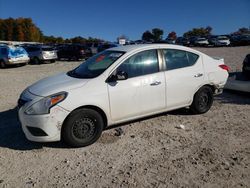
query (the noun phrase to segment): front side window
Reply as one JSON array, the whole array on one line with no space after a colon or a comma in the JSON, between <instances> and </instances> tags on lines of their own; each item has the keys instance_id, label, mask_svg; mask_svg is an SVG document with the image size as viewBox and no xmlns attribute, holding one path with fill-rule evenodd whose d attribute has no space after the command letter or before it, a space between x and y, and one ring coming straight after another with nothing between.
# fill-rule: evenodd
<instances>
[{"instance_id":1,"label":"front side window","mask_svg":"<svg viewBox=\"0 0 250 188\"><path fill-rule=\"evenodd\" d=\"M159 66L157 54L157 50L148 50L146 51L140 52L135 55L134 55L126 60L118 67L116 71L123 71L127 73L129 78L155 73L159 71Z\"/></svg>"},{"instance_id":2,"label":"front side window","mask_svg":"<svg viewBox=\"0 0 250 188\"><path fill-rule=\"evenodd\" d=\"M164 55L165 59L165 63L166 63L167 70L171 70L175 69L182 68L194 65L198 59L199 57L198 55L193 53L181 50L169 49L165 50L163 50Z\"/></svg>"},{"instance_id":3,"label":"front side window","mask_svg":"<svg viewBox=\"0 0 250 188\"><path fill-rule=\"evenodd\" d=\"M86 61L81 64L80 66L73 70L69 72L68 71L68 75L73 77L80 78L94 78L98 76L102 73L119 58L126 52L116 51L104 51L90 58Z\"/></svg>"}]
</instances>

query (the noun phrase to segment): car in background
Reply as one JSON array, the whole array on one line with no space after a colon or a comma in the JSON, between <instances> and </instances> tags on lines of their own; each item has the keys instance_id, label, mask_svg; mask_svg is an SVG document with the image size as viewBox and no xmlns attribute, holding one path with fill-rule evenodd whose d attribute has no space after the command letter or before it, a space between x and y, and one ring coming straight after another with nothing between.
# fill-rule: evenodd
<instances>
[{"instance_id":1,"label":"car in background","mask_svg":"<svg viewBox=\"0 0 250 188\"><path fill-rule=\"evenodd\" d=\"M229 37L231 46L239 46L241 41L240 42L241 35L232 35Z\"/></svg>"},{"instance_id":2,"label":"car in background","mask_svg":"<svg viewBox=\"0 0 250 188\"><path fill-rule=\"evenodd\" d=\"M12 65L23 64L23 65L27 64L30 60L30 59L27 52L26 53L25 49L19 46L6 45L2 45L1 43L0 48L0 68L4 68L8 66L8 65Z\"/></svg>"},{"instance_id":3,"label":"car in background","mask_svg":"<svg viewBox=\"0 0 250 188\"><path fill-rule=\"evenodd\" d=\"M219 42L224 45L227 46L231 45L230 44L230 39L226 36L222 36L224 35L221 36L217 36L216 38L218 41Z\"/></svg>"},{"instance_id":4,"label":"car in background","mask_svg":"<svg viewBox=\"0 0 250 188\"><path fill-rule=\"evenodd\" d=\"M190 43L189 39L188 39L184 37L178 37L176 40L176 44L185 46L189 46L190 44Z\"/></svg>"},{"instance_id":5,"label":"car in background","mask_svg":"<svg viewBox=\"0 0 250 188\"><path fill-rule=\"evenodd\" d=\"M135 42L134 40L135 44L148 44L153 42L151 40L151 42L143 40L135 40Z\"/></svg>"},{"instance_id":6,"label":"car in background","mask_svg":"<svg viewBox=\"0 0 250 188\"><path fill-rule=\"evenodd\" d=\"M98 53L110 48L116 47L119 45L112 43L106 43L99 45L98 49Z\"/></svg>"},{"instance_id":7,"label":"car in background","mask_svg":"<svg viewBox=\"0 0 250 188\"><path fill-rule=\"evenodd\" d=\"M218 36L210 36L209 35L208 40L210 46L218 47L227 46L227 43L225 42L219 41L217 37Z\"/></svg>"},{"instance_id":8,"label":"car in background","mask_svg":"<svg viewBox=\"0 0 250 188\"><path fill-rule=\"evenodd\" d=\"M247 46L245 45L250 45L250 34L244 34L246 35L241 35L240 41L240 45Z\"/></svg>"},{"instance_id":9,"label":"car in background","mask_svg":"<svg viewBox=\"0 0 250 188\"><path fill-rule=\"evenodd\" d=\"M54 63L57 59L57 53L55 49L51 46L43 45L25 45L23 46L28 53L32 64L37 64L51 62L49 63Z\"/></svg>"},{"instance_id":10,"label":"car in background","mask_svg":"<svg viewBox=\"0 0 250 188\"><path fill-rule=\"evenodd\" d=\"M242 71L243 74L249 78L250 78L250 54L247 54L243 62Z\"/></svg>"},{"instance_id":11,"label":"car in background","mask_svg":"<svg viewBox=\"0 0 250 188\"><path fill-rule=\"evenodd\" d=\"M78 61L79 60L86 59L92 56L92 54L91 49L84 45L80 44L66 44L58 47L57 50L58 60L65 59L70 60L74 60Z\"/></svg>"},{"instance_id":12,"label":"car in background","mask_svg":"<svg viewBox=\"0 0 250 188\"><path fill-rule=\"evenodd\" d=\"M176 40L172 38L166 38L165 42L168 44L175 44L176 42Z\"/></svg>"},{"instance_id":13,"label":"car in background","mask_svg":"<svg viewBox=\"0 0 250 188\"><path fill-rule=\"evenodd\" d=\"M208 46L209 44L208 39L207 39L204 37L199 37L195 38L193 43L195 47L196 46Z\"/></svg>"},{"instance_id":14,"label":"car in background","mask_svg":"<svg viewBox=\"0 0 250 188\"><path fill-rule=\"evenodd\" d=\"M187 107L195 114L201 114L207 112L211 107L213 103L213 96L222 92L224 86L228 77L228 68L224 63L224 59L213 58L203 53L193 49L177 45L159 44L145 44L143 45L127 45L108 49L90 58L76 68L67 73L63 73L43 79L25 89L20 96L18 101L19 117L23 130L27 138L32 141L43 142L47 142L63 140L66 143L74 147L80 147L89 145L93 143L100 137L103 130L109 126L176 109Z\"/></svg>"},{"instance_id":15,"label":"car in background","mask_svg":"<svg viewBox=\"0 0 250 188\"><path fill-rule=\"evenodd\" d=\"M245 34L241 35L231 35L230 40L232 46L243 46L250 45L250 35L248 34Z\"/></svg>"},{"instance_id":16,"label":"car in background","mask_svg":"<svg viewBox=\"0 0 250 188\"><path fill-rule=\"evenodd\" d=\"M97 43L87 43L86 45L90 50L92 55L94 55L98 53L98 48L99 44Z\"/></svg>"}]
</instances>

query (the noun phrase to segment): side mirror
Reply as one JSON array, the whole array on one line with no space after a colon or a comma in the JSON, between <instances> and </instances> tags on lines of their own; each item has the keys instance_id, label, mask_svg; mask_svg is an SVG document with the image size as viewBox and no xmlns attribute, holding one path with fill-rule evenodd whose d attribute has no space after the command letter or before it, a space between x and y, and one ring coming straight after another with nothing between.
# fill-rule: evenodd
<instances>
[{"instance_id":1,"label":"side mirror","mask_svg":"<svg viewBox=\"0 0 250 188\"><path fill-rule=\"evenodd\" d=\"M107 78L106 83L115 82L117 81L117 76L113 74L111 75Z\"/></svg>"},{"instance_id":2,"label":"side mirror","mask_svg":"<svg viewBox=\"0 0 250 188\"><path fill-rule=\"evenodd\" d=\"M117 75L117 80L124 80L128 79L128 74L124 71L119 71L118 73L117 71L116 77Z\"/></svg>"},{"instance_id":3,"label":"side mirror","mask_svg":"<svg viewBox=\"0 0 250 188\"><path fill-rule=\"evenodd\" d=\"M116 82L118 80L124 80L128 79L128 74L124 71L120 71L115 74L110 75L106 81L107 82Z\"/></svg>"}]
</instances>

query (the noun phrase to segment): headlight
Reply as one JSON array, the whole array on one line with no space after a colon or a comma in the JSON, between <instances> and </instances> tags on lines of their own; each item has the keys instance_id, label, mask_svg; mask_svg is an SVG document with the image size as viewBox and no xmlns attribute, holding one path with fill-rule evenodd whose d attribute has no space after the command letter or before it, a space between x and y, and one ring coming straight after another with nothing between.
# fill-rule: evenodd
<instances>
[{"instance_id":1,"label":"headlight","mask_svg":"<svg viewBox=\"0 0 250 188\"><path fill-rule=\"evenodd\" d=\"M25 110L25 114L30 115L36 115L49 114L50 112L51 107L52 107L61 102L67 97L67 93L66 92L62 92L44 98L33 104Z\"/></svg>"}]
</instances>

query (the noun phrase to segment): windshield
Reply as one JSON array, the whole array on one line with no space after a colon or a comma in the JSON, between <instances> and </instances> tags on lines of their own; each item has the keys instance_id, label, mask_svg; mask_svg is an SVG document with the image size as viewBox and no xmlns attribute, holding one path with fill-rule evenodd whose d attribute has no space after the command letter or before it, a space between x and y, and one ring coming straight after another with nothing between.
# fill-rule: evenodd
<instances>
[{"instance_id":1,"label":"windshield","mask_svg":"<svg viewBox=\"0 0 250 188\"><path fill-rule=\"evenodd\" d=\"M198 38L197 41L205 41L207 39L203 38Z\"/></svg>"},{"instance_id":2,"label":"windshield","mask_svg":"<svg viewBox=\"0 0 250 188\"><path fill-rule=\"evenodd\" d=\"M224 36L219 36L218 39L221 40L228 40L228 38Z\"/></svg>"},{"instance_id":3,"label":"windshield","mask_svg":"<svg viewBox=\"0 0 250 188\"><path fill-rule=\"evenodd\" d=\"M23 49L25 48L19 47L10 47L9 50L9 57L18 57L22 56L27 55L27 52Z\"/></svg>"},{"instance_id":4,"label":"windshield","mask_svg":"<svg viewBox=\"0 0 250 188\"><path fill-rule=\"evenodd\" d=\"M68 73L69 76L79 78L93 78L98 76L102 73L119 58L126 52L116 51L104 51L90 58L86 61L81 64L80 66L73 70L69 72Z\"/></svg>"},{"instance_id":5,"label":"windshield","mask_svg":"<svg viewBox=\"0 0 250 188\"><path fill-rule=\"evenodd\" d=\"M42 47L42 50L45 51L52 51L55 50L51 47Z\"/></svg>"}]
</instances>

